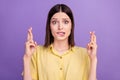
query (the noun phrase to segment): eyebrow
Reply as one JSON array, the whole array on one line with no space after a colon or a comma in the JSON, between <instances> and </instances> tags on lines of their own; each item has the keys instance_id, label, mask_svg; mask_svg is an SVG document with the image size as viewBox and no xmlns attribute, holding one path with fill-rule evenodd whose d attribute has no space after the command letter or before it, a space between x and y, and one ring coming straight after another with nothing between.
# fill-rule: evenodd
<instances>
[{"instance_id":1,"label":"eyebrow","mask_svg":"<svg viewBox=\"0 0 120 80\"><path fill-rule=\"evenodd\" d=\"M70 20L69 18L61 18L63 19ZM53 18L50 20L54 19L52 20L56 19L55 20L58 18Z\"/></svg>"}]
</instances>

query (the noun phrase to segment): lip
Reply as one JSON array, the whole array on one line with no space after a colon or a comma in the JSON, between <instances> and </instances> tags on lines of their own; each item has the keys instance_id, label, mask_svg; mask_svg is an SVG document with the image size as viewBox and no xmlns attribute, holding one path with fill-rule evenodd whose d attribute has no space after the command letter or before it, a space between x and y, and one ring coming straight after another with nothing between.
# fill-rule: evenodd
<instances>
[{"instance_id":1,"label":"lip","mask_svg":"<svg viewBox=\"0 0 120 80\"><path fill-rule=\"evenodd\" d=\"M66 35L65 34L65 32L57 32L57 35L62 36Z\"/></svg>"},{"instance_id":2,"label":"lip","mask_svg":"<svg viewBox=\"0 0 120 80\"><path fill-rule=\"evenodd\" d=\"M65 34L65 32L57 32L57 34Z\"/></svg>"}]
</instances>

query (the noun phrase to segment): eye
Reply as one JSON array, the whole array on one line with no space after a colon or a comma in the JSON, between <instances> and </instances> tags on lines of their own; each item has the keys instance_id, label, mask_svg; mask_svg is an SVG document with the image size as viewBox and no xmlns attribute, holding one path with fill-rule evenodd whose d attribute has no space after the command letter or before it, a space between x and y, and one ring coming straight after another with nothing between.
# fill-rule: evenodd
<instances>
[{"instance_id":1,"label":"eye","mask_svg":"<svg viewBox=\"0 0 120 80\"><path fill-rule=\"evenodd\" d=\"M67 20L65 20L64 23L67 24L70 22Z\"/></svg>"},{"instance_id":2,"label":"eye","mask_svg":"<svg viewBox=\"0 0 120 80\"><path fill-rule=\"evenodd\" d=\"M58 21L52 21L51 23L55 25L57 22Z\"/></svg>"}]
</instances>

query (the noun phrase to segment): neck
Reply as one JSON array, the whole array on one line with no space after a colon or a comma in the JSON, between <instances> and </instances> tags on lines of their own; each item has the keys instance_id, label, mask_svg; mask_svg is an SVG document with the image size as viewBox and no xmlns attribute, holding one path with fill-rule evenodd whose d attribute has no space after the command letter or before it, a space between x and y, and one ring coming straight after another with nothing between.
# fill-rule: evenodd
<instances>
[{"instance_id":1,"label":"neck","mask_svg":"<svg viewBox=\"0 0 120 80\"><path fill-rule=\"evenodd\" d=\"M62 53L68 50L69 49L69 45L67 40L63 41L54 41L53 46L53 47L57 52Z\"/></svg>"}]
</instances>

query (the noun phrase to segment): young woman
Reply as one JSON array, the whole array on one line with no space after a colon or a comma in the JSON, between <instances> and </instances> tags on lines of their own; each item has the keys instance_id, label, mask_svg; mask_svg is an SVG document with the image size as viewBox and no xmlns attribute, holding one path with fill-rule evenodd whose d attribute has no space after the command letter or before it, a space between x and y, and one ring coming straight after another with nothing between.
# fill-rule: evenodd
<instances>
[{"instance_id":1,"label":"young woman","mask_svg":"<svg viewBox=\"0 0 120 80\"><path fill-rule=\"evenodd\" d=\"M75 46L74 39L74 20L73 15L71 9L67 6L63 4L58 4L54 6L53 6L49 12L46 27L46 33L45 42L44 46L37 45L37 44L33 39L32 28L29 29L28 32L27 40L25 46L25 53L23 58L24 64L24 72L23 76L24 80L96 80L96 74L97 58L96 54L97 50L96 37L94 32L90 32L90 41L87 46L87 49L80 47Z\"/></svg>"}]
</instances>

